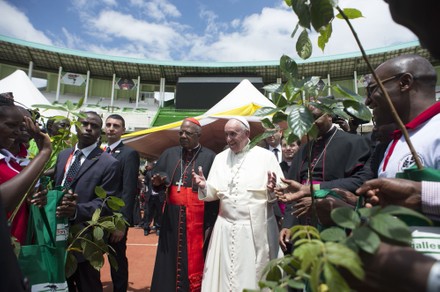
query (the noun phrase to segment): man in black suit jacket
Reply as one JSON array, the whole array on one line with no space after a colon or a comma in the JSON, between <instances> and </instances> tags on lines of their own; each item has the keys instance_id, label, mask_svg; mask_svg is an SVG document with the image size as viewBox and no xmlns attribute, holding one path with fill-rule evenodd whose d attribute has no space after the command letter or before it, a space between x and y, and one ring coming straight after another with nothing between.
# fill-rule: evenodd
<instances>
[{"instance_id":1,"label":"man in black suit jacket","mask_svg":"<svg viewBox=\"0 0 440 292\"><path fill-rule=\"evenodd\" d=\"M133 149L127 146L121 141L121 137L125 132L125 121L121 115L113 114L107 117L105 124L105 133L108 140L108 144L106 151L120 162L121 170L121 177L120 181L121 195L125 205L121 211L124 217L130 225L133 225L133 214L136 196L138 192L137 188L139 167L140 163L139 154ZM127 228L125 232L116 231L110 235L110 245L114 248L116 255L115 255L118 265L118 270L111 268L111 275L113 283L113 291L126 292L128 287L128 261L126 255Z\"/></svg>"},{"instance_id":2,"label":"man in black suit jacket","mask_svg":"<svg viewBox=\"0 0 440 292\"><path fill-rule=\"evenodd\" d=\"M269 136L264 139L261 144L262 147L272 152L276 156L277 160L280 164L280 167L283 161L282 148L281 141L283 137L283 131L279 125L275 124L275 128L267 130L269 131L273 131L272 135ZM279 204L273 204L273 208L276 219L280 228L283 217L283 210Z\"/></svg>"},{"instance_id":3,"label":"man in black suit jacket","mask_svg":"<svg viewBox=\"0 0 440 292\"><path fill-rule=\"evenodd\" d=\"M81 164L79 169L73 179L66 178L70 185L68 188L75 194L76 200L76 207L69 217L73 224L84 223L91 218L96 209L102 207L103 200L96 196L95 191L95 186L100 186L105 190L108 195L115 195L119 196L120 172L120 163L110 155L102 151L98 145L97 141L101 134L102 120L98 114L94 112L86 112L86 117L78 119L81 125L77 127L78 142L75 147L64 150L58 155L54 178L56 186L65 186L66 177L72 164L74 164L76 159L80 159ZM93 268L89 262L81 257L77 257L78 261L78 267L74 274L68 279L69 291L90 291L97 292L103 290L100 278L100 272ZM83 153L77 158L74 154L79 149Z\"/></svg>"}]
</instances>

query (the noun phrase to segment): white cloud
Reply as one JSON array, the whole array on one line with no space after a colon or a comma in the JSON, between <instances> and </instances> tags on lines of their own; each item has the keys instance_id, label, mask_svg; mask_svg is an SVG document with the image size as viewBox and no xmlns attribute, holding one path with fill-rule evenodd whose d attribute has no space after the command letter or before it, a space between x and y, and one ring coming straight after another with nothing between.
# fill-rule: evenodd
<instances>
[{"instance_id":1,"label":"white cloud","mask_svg":"<svg viewBox=\"0 0 440 292\"><path fill-rule=\"evenodd\" d=\"M416 36L410 32L407 28L397 24L391 18L387 4L381 0L359 1L349 0L341 1L341 8L352 7L359 9L362 13L364 17L358 19L350 20L362 44L366 50L385 47L411 41L417 40ZM315 56L326 55L330 55L349 52L358 52L359 50L354 38L347 25L343 20L338 19L333 22L333 34L323 54L316 46L316 52ZM316 44L317 36L315 36L312 44Z\"/></svg>"},{"instance_id":2,"label":"white cloud","mask_svg":"<svg viewBox=\"0 0 440 292\"><path fill-rule=\"evenodd\" d=\"M62 26L62 35L54 35L50 32L45 33L36 29L25 14L4 1L0 0L0 10L2 14L0 21L0 34L11 36L30 41L117 56L126 56L156 60L217 61L225 62L278 60L283 53L297 59L295 48L296 40L290 37L297 21L295 13L281 1L275 2L273 7L262 8L259 12L242 17L237 17L227 22L216 12L208 9L205 4L200 4L199 21L205 24L204 30L196 32L193 19L188 20L188 16L183 14L168 0L151 0L147 2L140 0L130 0L123 6L118 6L115 0L100 1L96 0L71 0L72 10L76 12L81 24L76 27ZM341 8L352 7L360 9L365 17L351 21L365 48L370 49L416 40L416 37L405 28L396 24L392 20L386 3L382 0L339 0ZM333 34L323 53L316 45L317 34L311 34L314 51L313 56L331 55L359 51L354 39L345 22L338 19L333 22Z\"/></svg>"},{"instance_id":3,"label":"white cloud","mask_svg":"<svg viewBox=\"0 0 440 292\"><path fill-rule=\"evenodd\" d=\"M233 32L220 33L216 41L209 43L202 38L192 47L189 56L194 59L221 61L251 61L278 60L283 53L298 59L295 48L296 39L299 34L293 40L290 36L297 22L297 17L291 9L279 4L273 8L263 8L260 13L247 16L239 21L236 19L232 21L230 27L235 28ZM391 17L386 3L382 0L341 0L339 5L343 8L356 8L362 11L364 17L351 21L366 50L416 40L415 36L407 29L394 23ZM345 21L338 19L333 22L333 34L323 53L317 46L317 33L310 34L314 48L312 56L332 55L343 53L358 52L359 49Z\"/></svg>"},{"instance_id":4,"label":"white cloud","mask_svg":"<svg viewBox=\"0 0 440 292\"><path fill-rule=\"evenodd\" d=\"M145 46L144 49L144 55L149 57L152 55L156 56L157 55L168 56L167 59L170 59L172 50L178 49L180 44L184 41L180 35L172 28L166 25L150 23L140 20L134 18L130 15L123 14L116 11L105 10L101 12L95 19L91 20L94 29L103 36L113 39L118 38L119 48L123 48L130 44L138 44ZM135 45L137 51L138 47Z\"/></svg>"},{"instance_id":5,"label":"white cloud","mask_svg":"<svg viewBox=\"0 0 440 292\"><path fill-rule=\"evenodd\" d=\"M80 48L84 46L84 43L82 39L78 36L70 32L67 28L63 27L62 30L64 36L66 40L65 45L62 45L70 48Z\"/></svg>"},{"instance_id":6,"label":"white cloud","mask_svg":"<svg viewBox=\"0 0 440 292\"><path fill-rule=\"evenodd\" d=\"M220 33L217 40L210 44L198 44L192 48L190 54L193 59L200 59L220 61L251 61L276 60L287 50L292 47L289 36L295 24L292 13L286 9L264 8L260 14L254 14L244 18L239 24L237 19L233 20L231 27L237 27L236 30L230 33Z\"/></svg>"},{"instance_id":7,"label":"white cloud","mask_svg":"<svg viewBox=\"0 0 440 292\"><path fill-rule=\"evenodd\" d=\"M141 9L147 15L153 19L157 21L165 21L168 17L177 18L181 16L181 14L177 7L172 4L166 0L153 0L149 1L137 0L130 0L130 4L137 8Z\"/></svg>"},{"instance_id":8,"label":"white cloud","mask_svg":"<svg viewBox=\"0 0 440 292\"><path fill-rule=\"evenodd\" d=\"M36 29L32 24L27 16L22 12L13 6L4 1L0 1L0 9L1 13L0 22L0 34L24 40L48 45L52 45L52 41L42 32Z\"/></svg>"}]
</instances>

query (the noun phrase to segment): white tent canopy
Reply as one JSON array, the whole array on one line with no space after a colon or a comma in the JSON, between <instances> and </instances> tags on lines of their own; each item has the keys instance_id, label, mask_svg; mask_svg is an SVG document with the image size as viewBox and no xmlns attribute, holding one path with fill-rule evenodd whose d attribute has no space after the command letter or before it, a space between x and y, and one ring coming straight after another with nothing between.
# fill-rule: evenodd
<instances>
[{"instance_id":1,"label":"white tent canopy","mask_svg":"<svg viewBox=\"0 0 440 292\"><path fill-rule=\"evenodd\" d=\"M228 94L210 109L204 114L205 116L214 115L246 106L252 104L256 105L260 107L275 107L275 105L265 96L248 80L244 79Z\"/></svg>"},{"instance_id":2,"label":"white tent canopy","mask_svg":"<svg viewBox=\"0 0 440 292\"><path fill-rule=\"evenodd\" d=\"M0 92L13 92L14 100L18 102L28 108L34 109L35 107L32 105L40 104L44 104L51 105L51 102L47 100L45 96L38 90L31 80L24 71L20 70L16 70L15 72L4 78L0 82ZM64 112L55 110L41 110L41 114L48 117L60 115L63 116L66 114Z\"/></svg>"},{"instance_id":3,"label":"white tent canopy","mask_svg":"<svg viewBox=\"0 0 440 292\"><path fill-rule=\"evenodd\" d=\"M218 153L223 149L226 144L224 136L224 125L229 118L236 116L243 116L250 122L251 128L251 138L262 133L264 129L261 124L259 117L253 116L256 110L262 107L270 107L274 109L275 105L253 86L249 80L245 79L227 95L210 109L202 116L195 117L202 124L202 134L200 139L200 143ZM141 153L142 156L149 158L157 158L166 148L179 145L179 138L178 133L182 121L172 123L132 133L124 136L124 143Z\"/></svg>"}]
</instances>

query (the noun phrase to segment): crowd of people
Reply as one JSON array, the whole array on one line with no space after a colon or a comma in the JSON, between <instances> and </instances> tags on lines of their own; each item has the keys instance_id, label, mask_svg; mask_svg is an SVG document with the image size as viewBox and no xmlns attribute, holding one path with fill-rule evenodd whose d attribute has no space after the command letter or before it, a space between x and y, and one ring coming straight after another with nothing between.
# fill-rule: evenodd
<instances>
[{"instance_id":1,"label":"crowd of people","mask_svg":"<svg viewBox=\"0 0 440 292\"><path fill-rule=\"evenodd\" d=\"M159 237L151 291L241 291L245 289L256 289L264 268L271 260L291 251L291 227L297 224L329 226L333 224L329 213L338 206L355 207L359 197L364 197L365 206L401 205L416 210L437 223L440 219L439 182L399 179L395 176L416 163L390 113L390 105L384 100L384 93L374 79L370 78L367 85L366 105L372 109L375 121L374 133L370 136L360 135L351 128L336 127L337 118L310 106L319 133L317 140L289 142L283 137L283 129L277 126L261 146L250 146L250 125L244 117L233 117L227 121L224 130L227 147L217 154L199 143L203 128L196 118L185 118L178 132L180 145L165 150L157 160L146 165L141 188L146 195L142 225L146 236L154 229ZM54 216L67 218L70 224L86 225L97 208L103 207L103 200L95 192L95 186L101 186L107 194L119 197L126 203L120 212L129 225L123 230L115 230L106 236L119 269L111 269L114 291L128 291L127 231L135 224L136 197L139 193L139 154L122 142L121 137L125 132L125 122L123 116L112 114L104 121L96 112L85 112L76 125L77 142L63 150L53 159L52 137L67 130L69 121L56 119L48 121L45 134L28 111L14 104L13 93L1 93L0 99L0 262L5 268L0 279L0 291L26 291L30 288L21 273L10 243L11 235L23 244L26 233L30 205L45 206L47 189L34 185L43 172L52 179L51 186L63 186L64 193ZM436 101L437 73L429 61L417 55L400 55L382 63L375 70L408 132L423 166L436 170L440 169L440 133L435 130L440 124L440 103ZM347 279L356 291L440 291L440 262L410 248L381 243L377 253L361 255L367 277L361 281ZM418 19L423 10L423 19L433 19L421 2L388 1L393 18L413 30L434 56L439 57L440 51L432 37L438 28L430 22ZM100 274L82 254L75 253L78 264L74 274L67 279L69 291L103 291ZM339 193L339 197L326 197L316 200L317 219L312 215L311 189L316 191L333 189ZM99 144L102 130L109 142L105 149ZM432 9L430 13L436 13L439 4L423 0ZM30 188L34 190L23 203L22 198ZM13 215L12 225L6 224Z\"/></svg>"}]
</instances>

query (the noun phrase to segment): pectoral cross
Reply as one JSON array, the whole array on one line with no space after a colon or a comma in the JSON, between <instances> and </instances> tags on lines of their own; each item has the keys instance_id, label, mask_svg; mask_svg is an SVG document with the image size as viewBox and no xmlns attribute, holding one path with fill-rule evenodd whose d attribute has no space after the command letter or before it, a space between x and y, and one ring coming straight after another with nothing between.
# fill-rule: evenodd
<instances>
[{"instance_id":1,"label":"pectoral cross","mask_svg":"<svg viewBox=\"0 0 440 292\"><path fill-rule=\"evenodd\" d=\"M182 176L177 183L176 181L176 185L178 186L177 191L178 192L180 192L181 186L183 186Z\"/></svg>"}]
</instances>

